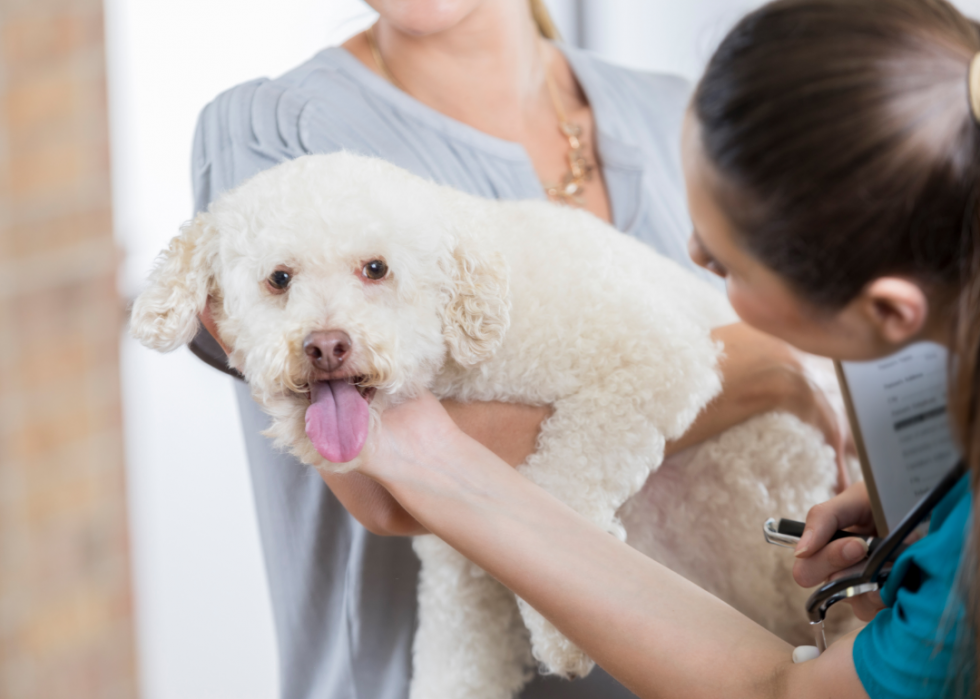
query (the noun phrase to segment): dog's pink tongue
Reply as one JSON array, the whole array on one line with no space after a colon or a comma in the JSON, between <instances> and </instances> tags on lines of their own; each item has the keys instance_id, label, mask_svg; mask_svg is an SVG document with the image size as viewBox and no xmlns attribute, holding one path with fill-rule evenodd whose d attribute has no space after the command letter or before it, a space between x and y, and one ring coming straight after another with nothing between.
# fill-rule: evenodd
<instances>
[{"instance_id":1,"label":"dog's pink tongue","mask_svg":"<svg viewBox=\"0 0 980 699\"><path fill-rule=\"evenodd\" d=\"M369 407L355 386L343 380L314 383L311 388L311 404L305 415L306 433L319 453L330 462L341 463L351 461L360 453L366 441L369 425Z\"/></svg>"}]
</instances>

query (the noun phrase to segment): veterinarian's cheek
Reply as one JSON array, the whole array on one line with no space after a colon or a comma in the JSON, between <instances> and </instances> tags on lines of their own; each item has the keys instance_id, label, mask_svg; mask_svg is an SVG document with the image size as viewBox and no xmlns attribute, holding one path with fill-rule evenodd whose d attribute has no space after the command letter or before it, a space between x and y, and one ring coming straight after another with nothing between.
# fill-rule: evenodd
<instances>
[{"instance_id":1,"label":"veterinarian's cheek","mask_svg":"<svg viewBox=\"0 0 980 699\"><path fill-rule=\"evenodd\" d=\"M697 242L692 232L692 234L688 237L687 246L687 251L689 256L694 263L701 267L704 267L706 261L701 247Z\"/></svg>"},{"instance_id":2,"label":"veterinarian's cheek","mask_svg":"<svg viewBox=\"0 0 980 699\"><path fill-rule=\"evenodd\" d=\"M743 321L759 330L784 339L784 335L787 329L788 318L780 312L779 303L772 296L762 297L753 290L747 289L737 279L730 276L726 281L726 286L729 300L733 309Z\"/></svg>"},{"instance_id":3,"label":"veterinarian's cheek","mask_svg":"<svg viewBox=\"0 0 980 699\"><path fill-rule=\"evenodd\" d=\"M831 329L824 327L804 305L789 292L780 287L769 285L751 285L736 277L728 277L727 284L729 300L733 309L745 323L759 330L782 340L800 350L824 356L833 356L833 352L828 352L827 339L834 334Z\"/></svg>"}]
</instances>

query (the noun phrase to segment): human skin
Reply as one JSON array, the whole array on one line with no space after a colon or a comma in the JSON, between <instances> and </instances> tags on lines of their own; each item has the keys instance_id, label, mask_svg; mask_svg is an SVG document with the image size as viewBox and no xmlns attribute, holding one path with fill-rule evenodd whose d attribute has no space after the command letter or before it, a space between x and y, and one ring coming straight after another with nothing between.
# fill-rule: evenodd
<instances>
[{"instance_id":1,"label":"human skin","mask_svg":"<svg viewBox=\"0 0 980 699\"><path fill-rule=\"evenodd\" d=\"M367 0L380 15L374 31L382 58L400 87L417 100L443 114L502 140L522 144L542 182L555 184L567 170L568 139L558 130L558 116L545 82L546 70L553 77L567 118L581 127L589 163L597 163L595 126L589 104L563 55L551 44L541 40L529 12L527 0ZM601 170L597 167L584 189L585 209L607 222L612 218ZM342 46L380 77L386 77L371 52L365 31L346 41Z\"/></svg>"},{"instance_id":2,"label":"human skin","mask_svg":"<svg viewBox=\"0 0 980 699\"><path fill-rule=\"evenodd\" d=\"M396 79L413 97L448 116L501 139L522 144L542 182L555 182L567 169L568 141L558 133L556 113L543 78L546 63L554 78L569 119L582 126L590 162L597 162L592 111L561 51L540 40L524 0L368 0L380 16L375 29L380 51ZM846 433L822 393L806 378L798 354L785 343L740 322L713 330L712 336L726 347L719 364L724 391L702 411L685 436L666 445L666 456L703 441L757 415L783 409L819 429L838 454L840 487L847 485L843 461ZM550 406L528 406L496 402L463 404L447 400L444 407L462 429L514 467L523 462L534 450L541 423L551 414ZM322 473L323 479L349 512L372 533L383 535L415 535L426 531L382 488L356 472L344 474ZM608 223L612 218L600 171L585 188L586 209ZM362 32L342 45L368 68L383 76ZM207 308L200 319L213 336L219 336Z\"/></svg>"},{"instance_id":3,"label":"human skin","mask_svg":"<svg viewBox=\"0 0 980 699\"><path fill-rule=\"evenodd\" d=\"M791 647L730 607L597 528L521 476L486 448L464 435L432 396L426 395L384 413L378 449L361 470L389 491L414 518L531 604L608 671L641 697L856 697L867 697L851 659L855 632L838 641L815 660L794 665ZM696 124L689 120L684 137L684 162L690 209L695 228L691 249L702 264L725 276L731 301L744 320L790 337L799 347L837 358L871 358L889 354L917 340L943 341L951 317L942 295L927 291L912 280L889 277L872 280L853 301L840 310L817 309L798 297L779 276L746 252L716 199L717 177L702 154ZM823 545L837 524L857 523L870 517L866 495L855 486L810 514L799 550L804 574L819 574L840 567L830 554L841 549Z\"/></svg>"}]
</instances>

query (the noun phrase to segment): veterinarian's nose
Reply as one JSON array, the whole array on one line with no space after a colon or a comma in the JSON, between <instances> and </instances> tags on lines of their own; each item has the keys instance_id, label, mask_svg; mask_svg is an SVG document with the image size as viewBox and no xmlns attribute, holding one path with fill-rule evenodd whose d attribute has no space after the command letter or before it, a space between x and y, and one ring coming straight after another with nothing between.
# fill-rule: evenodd
<instances>
[{"instance_id":1,"label":"veterinarian's nose","mask_svg":"<svg viewBox=\"0 0 980 699\"><path fill-rule=\"evenodd\" d=\"M340 367L350 353L351 347L351 340L345 332L337 330L320 332L312 332L304 341L304 349L313 364L319 369L326 371L333 371Z\"/></svg>"}]
</instances>

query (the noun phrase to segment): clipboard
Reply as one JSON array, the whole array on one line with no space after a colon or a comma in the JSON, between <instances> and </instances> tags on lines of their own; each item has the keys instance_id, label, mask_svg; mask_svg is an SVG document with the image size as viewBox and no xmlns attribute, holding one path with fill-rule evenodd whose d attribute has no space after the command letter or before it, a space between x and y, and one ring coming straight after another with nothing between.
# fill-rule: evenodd
<instances>
[{"instance_id":1,"label":"clipboard","mask_svg":"<svg viewBox=\"0 0 980 699\"><path fill-rule=\"evenodd\" d=\"M959 451L952 434L946 412L946 392L948 369L948 354L944 348L934 343L916 343L889 357L868 362L834 362L862 471L867 487L878 536L885 537L925 493L941 480L959 459Z\"/></svg>"},{"instance_id":2,"label":"clipboard","mask_svg":"<svg viewBox=\"0 0 980 699\"><path fill-rule=\"evenodd\" d=\"M856 449L862 473L868 492L875 524L879 536L886 537L889 531L880 497L877 490L874 473L871 468L861 429L855 411L854 403L850 392L850 388L841 362L835 359L834 368L840 385L849 424Z\"/></svg>"}]
</instances>

